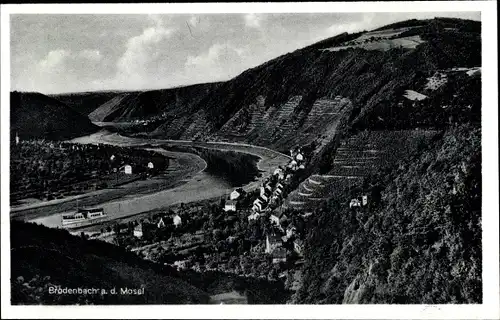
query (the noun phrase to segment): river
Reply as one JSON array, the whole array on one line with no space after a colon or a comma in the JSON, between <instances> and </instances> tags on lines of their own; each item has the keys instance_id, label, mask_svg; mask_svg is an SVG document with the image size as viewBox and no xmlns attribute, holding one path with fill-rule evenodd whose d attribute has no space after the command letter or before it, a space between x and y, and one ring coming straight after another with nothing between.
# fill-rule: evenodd
<instances>
[{"instance_id":1,"label":"river","mask_svg":"<svg viewBox=\"0 0 500 320\"><path fill-rule=\"evenodd\" d=\"M245 190L250 191L259 187L263 179L272 173L277 166L287 164L290 159L287 155L262 147L243 144L216 142L199 142L172 140L133 138L123 136L115 132L103 130L97 133L72 140L73 143L94 144L101 143L124 147L143 146L145 149L162 153L174 159L182 158L188 162L183 164L191 170L180 168L178 170L186 170L185 174L178 178L179 182L176 186L166 190L144 194L123 195L116 199L99 203L98 206L104 209L108 216L103 222L114 220L181 203L189 203L228 195L233 190L227 183L204 172L205 165L202 159L197 156L167 151L158 146L165 143L187 146L197 146L221 150L227 150L251 154L261 158L256 167L263 172L260 177L244 186ZM51 227L61 227L61 213L68 212L68 204L50 204L50 215L26 220L42 224ZM43 205L39 206L38 210L43 210ZM99 226L94 225L90 228L94 229Z\"/></svg>"}]
</instances>

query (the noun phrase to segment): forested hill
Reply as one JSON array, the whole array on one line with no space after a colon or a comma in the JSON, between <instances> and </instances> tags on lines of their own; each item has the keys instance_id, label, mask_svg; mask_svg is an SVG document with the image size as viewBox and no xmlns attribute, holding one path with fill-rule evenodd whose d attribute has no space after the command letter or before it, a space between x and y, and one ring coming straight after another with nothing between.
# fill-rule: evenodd
<instances>
[{"instance_id":1,"label":"forested hill","mask_svg":"<svg viewBox=\"0 0 500 320\"><path fill-rule=\"evenodd\" d=\"M40 225L11 221L11 272L12 304L21 304L158 304L209 303L209 295L177 277L175 270L145 260L134 254L114 245L96 240L88 240L71 235L65 230L48 228ZM49 287L73 288L95 288L104 289L109 292L113 288L129 288L133 289L145 288L144 295L96 294L90 295L79 294L59 295L49 293Z\"/></svg>"},{"instance_id":2,"label":"forested hill","mask_svg":"<svg viewBox=\"0 0 500 320\"><path fill-rule=\"evenodd\" d=\"M481 224L481 129L476 123L462 123L449 127L428 145L423 144L413 155L395 167L382 169L367 178L355 188L345 187L314 213L310 232L306 241L304 275L301 288L294 297L294 303L364 303L411 304L482 303ZM369 206L362 208L349 208L349 200L358 194L368 194Z\"/></svg>"},{"instance_id":3,"label":"forested hill","mask_svg":"<svg viewBox=\"0 0 500 320\"><path fill-rule=\"evenodd\" d=\"M88 118L60 101L42 94L33 92L11 92L10 97L10 103L11 121L10 123L11 137L14 137L17 133L21 139L44 139L59 140L68 139L92 133L98 131L98 127L91 123Z\"/></svg>"}]
</instances>

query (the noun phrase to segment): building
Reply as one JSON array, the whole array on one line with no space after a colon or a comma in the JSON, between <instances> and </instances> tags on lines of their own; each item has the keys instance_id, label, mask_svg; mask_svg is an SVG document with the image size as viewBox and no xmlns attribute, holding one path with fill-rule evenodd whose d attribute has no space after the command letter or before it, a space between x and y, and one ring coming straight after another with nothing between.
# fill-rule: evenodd
<instances>
[{"instance_id":1,"label":"building","mask_svg":"<svg viewBox=\"0 0 500 320\"><path fill-rule=\"evenodd\" d=\"M294 242L294 251L300 256L304 255L303 254L303 250L304 246L303 241L299 239L295 239Z\"/></svg>"},{"instance_id":2,"label":"building","mask_svg":"<svg viewBox=\"0 0 500 320\"><path fill-rule=\"evenodd\" d=\"M157 228L164 228L165 226L165 222L164 224L163 218L160 218L159 222L157 224Z\"/></svg>"},{"instance_id":3,"label":"building","mask_svg":"<svg viewBox=\"0 0 500 320\"><path fill-rule=\"evenodd\" d=\"M17 132L16 131L15 141L16 145L18 145L20 141L20 139Z\"/></svg>"},{"instance_id":4,"label":"building","mask_svg":"<svg viewBox=\"0 0 500 320\"><path fill-rule=\"evenodd\" d=\"M143 226L144 225L140 224L138 225L134 228L133 235L138 238L142 238L143 236Z\"/></svg>"},{"instance_id":5,"label":"building","mask_svg":"<svg viewBox=\"0 0 500 320\"><path fill-rule=\"evenodd\" d=\"M236 200L229 200L225 202L225 205L223 210L227 212L227 211L231 211L236 212L237 208L236 209L237 204Z\"/></svg>"},{"instance_id":6,"label":"building","mask_svg":"<svg viewBox=\"0 0 500 320\"><path fill-rule=\"evenodd\" d=\"M350 208L357 207L361 207L361 201L360 203L359 199L353 198L355 199L351 199L351 201L349 205Z\"/></svg>"},{"instance_id":7,"label":"building","mask_svg":"<svg viewBox=\"0 0 500 320\"><path fill-rule=\"evenodd\" d=\"M288 239L290 238L296 234L296 230L295 226L292 225L294 224L291 224L287 227L286 232L286 238Z\"/></svg>"},{"instance_id":8,"label":"building","mask_svg":"<svg viewBox=\"0 0 500 320\"><path fill-rule=\"evenodd\" d=\"M132 174L132 166L130 165L125 165L124 167L123 165L124 173L127 174Z\"/></svg>"},{"instance_id":9,"label":"building","mask_svg":"<svg viewBox=\"0 0 500 320\"><path fill-rule=\"evenodd\" d=\"M239 198L241 194L238 190L235 190L231 192L230 196L230 200L235 200Z\"/></svg>"},{"instance_id":10,"label":"building","mask_svg":"<svg viewBox=\"0 0 500 320\"><path fill-rule=\"evenodd\" d=\"M273 213L273 214L270 215L270 219L271 223L273 223L278 226L280 225L280 220L278 216L278 215Z\"/></svg>"},{"instance_id":11,"label":"building","mask_svg":"<svg viewBox=\"0 0 500 320\"><path fill-rule=\"evenodd\" d=\"M173 217L173 223L175 227L177 227L181 225L182 225L182 221L181 217L177 214Z\"/></svg>"},{"instance_id":12,"label":"building","mask_svg":"<svg viewBox=\"0 0 500 320\"><path fill-rule=\"evenodd\" d=\"M148 167L150 169L154 169L154 164L152 162L148 162L147 168Z\"/></svg>"},{"instance_id":13,"label":"building","mask_svg":"<svg viewBox=\"0 0 500 320\"><path fill-rule=\"evenodd\" d=\"M295 158L298 162L300 162L304 160L304 156L300 153L298 153Z\"/></svg>"},{"instance_id":14,"label":"building","mask_svg":"<svg viewBox=\"0 0 500 320\"><path fill-rule=\"evenodd\" d=\"M248 217L248 221L255 220L257 220L260 216L261 215L257 212L255 212L251 214Z\"/></svg>"},{"instance_id":15,"label":"building","mask_svg":"<svg viewBox=\"0 0 500 320\"><path fill-rule=\"evenodd\" d=\"M282 242L280 237L274 234L272 234L266 236L266 244L265 253L269 253L267 254L273 253L276 249L281 247L282 246Z\"/></svg>"},{"instance_id":16,"label":"building","mask_svg":"<svg viewBox=\"0 0 500 320\"><path fill-rule=\"evenodd\" d=\"M362 198L362 206L366 206L368 203L368 197L367 195L363 195Z\"/></svg>"}]
</instances>

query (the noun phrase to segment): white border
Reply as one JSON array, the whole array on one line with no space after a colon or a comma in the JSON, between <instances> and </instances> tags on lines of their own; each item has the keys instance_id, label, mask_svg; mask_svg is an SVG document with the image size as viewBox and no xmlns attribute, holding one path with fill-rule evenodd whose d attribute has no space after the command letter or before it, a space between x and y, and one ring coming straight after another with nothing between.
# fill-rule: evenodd
<instances>
[{"instance_id":1,"label":"white border","mask_svg":"<svg viewBox=\"0 0 500 320\"><path fill-rule=\"evenodd\" d=\"M250 318L267 319L325 319L338 318L361 319L365 318L376 319L500 319L499 249L498 161L497 36L496 1L443 1L437 2L303 3L263 3L161 4L85 4L57 5L43 4L1 5L1 127L1 182L2 188L1 199L2 281L1 294L2 318L131 318L179 318L246 319ZM244 306L219 305L201 306L193 305L181 306L96 306L88 307L10 306L9 193L9 103L10 79L9 14L24 13L113 13L117 14L136 13L215 13L338 12L419 12L423 11L434 12L481 11L483 38L482 44L483 56L482 70L483 88L482 132L483 182L483 305L328 305Z\"/></svg>"}]
</instances>

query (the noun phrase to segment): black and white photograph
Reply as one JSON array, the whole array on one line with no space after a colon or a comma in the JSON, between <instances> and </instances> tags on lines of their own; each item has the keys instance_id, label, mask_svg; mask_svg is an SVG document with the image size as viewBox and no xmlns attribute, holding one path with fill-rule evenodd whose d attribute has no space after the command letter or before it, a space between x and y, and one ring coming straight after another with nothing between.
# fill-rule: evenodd
<instances>
[{"instance_id":1,"label":"black and white photograph","mask_svg":"<svg viewBox=\"0 0 500 320\"><path fill-rule=\"evenodd\" d=\"M474 313L470 307L498 306L498 104L496 86L496 51L484 56L486 42L497 40L486 36L486 11L497 6L480 0L476 6L466 1L441 7L429 3L428 10L403 10L369 11L339 6L315 7L315 3L286 7L235 4L225 13L223 5L203 11L197 5L145 7L113 5L58 10L58 6L2 7L2 52L2 302L12 307L10 317L26 306L72 306L65 315L77 318L81 306L164 305L163 317L184 317L170 312L167 305L212 305L217 310L236 305L249 312L238 317L271 317L248 310L279 304L283 308L350 305L354 312L361 312L363 305L396 307L441 306L465 307L456 317L499 317L499 311ZM293 312L275 309L274 318L293 317ZM397 316L418 318L418 314L399 312ZM302 310L296 316L308 317Z\"/></svg>"}]
</instances>

